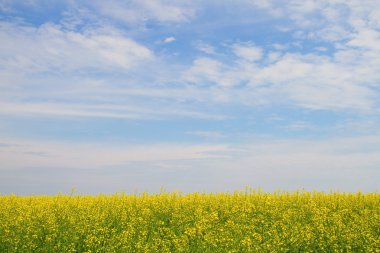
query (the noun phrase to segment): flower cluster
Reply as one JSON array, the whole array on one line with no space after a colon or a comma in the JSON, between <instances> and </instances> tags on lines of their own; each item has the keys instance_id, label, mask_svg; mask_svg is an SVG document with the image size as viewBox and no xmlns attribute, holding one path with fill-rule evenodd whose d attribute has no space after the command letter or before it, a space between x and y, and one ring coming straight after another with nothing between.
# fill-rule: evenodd
<instances>
[{"instance_id":1,"label":"flower cluster","mask_svg":"<svg viewBox=\"0 0 380 253\"><path fill-rule=\"evenodd\" d=\"M68 196L64 195L50 196L0 196L0 252L380 252L380 195L376 193L357 193L283 192L267 193L251 190L232 193L203 193L182 194L178 192L154 194L128 195L124 194L87 196Z\"/></svg>"}]
</instances>

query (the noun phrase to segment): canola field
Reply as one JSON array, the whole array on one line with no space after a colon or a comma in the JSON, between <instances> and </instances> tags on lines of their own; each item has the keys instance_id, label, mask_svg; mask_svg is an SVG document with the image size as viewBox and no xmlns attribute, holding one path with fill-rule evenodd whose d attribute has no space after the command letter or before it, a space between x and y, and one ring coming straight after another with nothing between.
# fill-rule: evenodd
<instances>
[{"instance_id":1,"label":"canola field","mask_svg":"<svg viewBox=\"0 0 380 253\"><path fill-rule=\"evenodd\" d=\"M88 196L77 195L73 196L64 195L50 196L0 196L0 252L160 252L380 252L380 195L376 193L355 193L285 192L265 193L260 191L250 190L242 192L205 194L200 193L182 194L177 192L169 193L130 195L123 194Z\"/></svg>"}]
</instances>

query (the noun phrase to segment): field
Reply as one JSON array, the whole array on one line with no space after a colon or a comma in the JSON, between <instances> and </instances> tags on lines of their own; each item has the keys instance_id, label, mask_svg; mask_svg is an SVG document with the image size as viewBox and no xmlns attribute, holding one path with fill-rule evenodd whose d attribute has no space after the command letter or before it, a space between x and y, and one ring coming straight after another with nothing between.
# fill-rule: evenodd
<instances>
[{"instance_id":1,"label":"field","mask_svg":"<svg viewBox=\"0 0 380 253\"><path fill-rule=\"evenodd\" d=\"M0 252L380 252L380 195L376 193L358 193L284 192L267 193L252 190L230 193L203 194L199 193L183 194L177 192L169 193L130 195L123 194L88 196L75 195L37 196L0 196Z\"/></svg>"}]
</instances>

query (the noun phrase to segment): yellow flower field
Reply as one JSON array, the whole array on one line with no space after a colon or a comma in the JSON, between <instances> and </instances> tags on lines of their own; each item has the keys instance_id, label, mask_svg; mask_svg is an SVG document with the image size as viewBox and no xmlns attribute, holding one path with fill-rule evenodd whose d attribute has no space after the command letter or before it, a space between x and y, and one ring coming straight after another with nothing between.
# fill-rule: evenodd
<instances>
[{"instance_id":1,"label":"yellow flower field","mask_svg":"<svg viewBox=\"0 0 380 253\"><path fill-rule=\"evenodd\" d=\"M252 190L239 192L207 194L195 193L190 194L170 193L131 195L122 194L89 196L69 196L65 195L49 196L0 196L0 252L380 252L380 195L376 193L354 193L286 192L267 193Z\"/></svg>"}]
</instances>

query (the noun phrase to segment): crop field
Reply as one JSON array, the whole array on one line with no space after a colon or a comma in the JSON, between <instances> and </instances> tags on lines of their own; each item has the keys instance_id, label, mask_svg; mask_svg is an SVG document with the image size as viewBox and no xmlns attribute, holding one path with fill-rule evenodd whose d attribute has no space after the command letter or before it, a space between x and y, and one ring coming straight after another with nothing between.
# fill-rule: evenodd
<instances>
[{"instance_id":1,"label":"crop field","mask_svg":"<svg viewBox=\"0 0 380 253\"><path fill-rule=\"evenodd\" d=\"M380 195L376 193L357 193L285 192L266 193L254 190L248 190L231 193L200 193L182 194L177 192L169 193L129 195L123 194L89 196L85 195L27 196L0 196L0 252L380 252Z\"/></svg>"}]
</instances>

